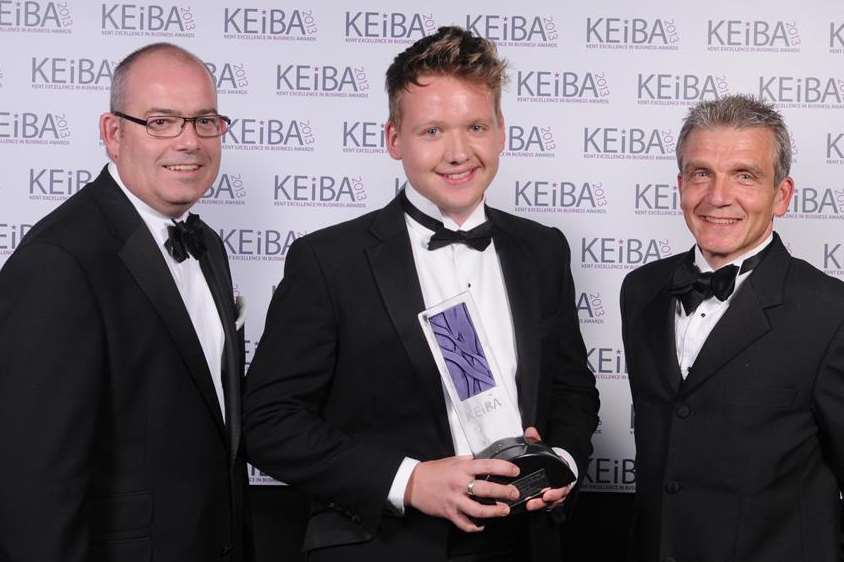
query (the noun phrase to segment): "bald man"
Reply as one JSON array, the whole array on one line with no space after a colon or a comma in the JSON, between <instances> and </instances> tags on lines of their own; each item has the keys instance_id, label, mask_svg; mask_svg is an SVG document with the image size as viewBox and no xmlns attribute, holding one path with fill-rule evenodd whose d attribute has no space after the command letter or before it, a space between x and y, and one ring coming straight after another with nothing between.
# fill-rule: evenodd
<instances>
[{"instance_id":1,"label":"bald man","mask_svg":"<svg viewBox=\"0 0 844 562\"><path fill-rule=\"evenodd\" d=\"M5 454L0 466L0 560L43 562L137 561L176 562L242 561L244 557L242 502L246 484L245 466L240 456L240 384L242 376L242 346L236 330L236 310L226 255L220 238L189 211L218 175L222 137L229 119L217 113L216 90L203 61L173 44L152 44L131 54L114 71L110 111L100 117L100 133L111 161L96 179L38 223L0 271L0 438Z\"/></svg>"}]
</instances>

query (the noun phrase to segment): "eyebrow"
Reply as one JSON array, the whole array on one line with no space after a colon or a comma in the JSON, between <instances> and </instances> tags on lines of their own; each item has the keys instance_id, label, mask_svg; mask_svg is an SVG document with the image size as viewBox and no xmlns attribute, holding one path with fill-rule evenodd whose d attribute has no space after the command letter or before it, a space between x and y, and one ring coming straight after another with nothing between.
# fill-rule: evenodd
<instances>
[{"instance_id":1,"label":"eyebrow","mask_svg":"<svg viewBox=\"0 0 844 562\"><path fill-rule=\"evenodd\" d=\"M180 115L182 114L172 109L166 108L159 108L153 107L146 111L146 115ZM217 114L217 108L204 108L193 113L194 116L212 114Z\"/></svg>"},{"instance_id":2,"label":"eyebrow","mask_svg":"<svg viewBox=\"0 0 844 562\"><path fill-rule=\"evenodd\" d=\"M745 170L749 171L758 176L764 175L763 169L745 162L736 162L735 164L731 165L730 170L732 172ZM683 167L683 174L697 169L710 169L712 167L703 162L693 160L686 163Z\"/></svg>"}]
</instances>

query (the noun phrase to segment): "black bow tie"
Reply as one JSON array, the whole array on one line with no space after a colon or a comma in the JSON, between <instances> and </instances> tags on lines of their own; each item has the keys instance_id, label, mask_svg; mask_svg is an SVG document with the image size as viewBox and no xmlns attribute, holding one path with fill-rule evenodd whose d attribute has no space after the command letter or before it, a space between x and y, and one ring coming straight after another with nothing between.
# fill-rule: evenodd
<instances>
[{"instance_id":1,"label":"black bow tie","mask_svg":"<svg viewBox=\"0 0 844 562\"><path fill-rule=\"evenodd\" d=\"M691 260L684 260L674 273L670 293L675 297L679 298L687 315L692 314L703 301L714 296L723 302L728 299L735 289L735 282L738 274L750 271L761 261L765 252L762 251L743 261L741 268L735 265L727 265L713 272L702 273Z\"/></svg>"},{"instance_id":2,"label":"black bow tie","mask_svg":"<svg viewBox=\"0 0 844 562\"><path fill-rule=\"evenodd\" d=\"M184 261L189 255L199 260L205 252L206 248L202 233L202 223L198 215L190 213L185 221L173 221L173 225L168 226L168 232L169 236L164 245L167 250L177 263Z\"/></svg>"},{"instance_id":3,"label":"black bow tie","mask_svg":"<svg viewBox=\"0 0 844 562\"><path fill-rule=\"evenodd\" d=\"M455 243L461 243L479 251L485 250L491 242L493 229L491 223L487 221L468 231L455 231L445 228L442 222L427 215L413 205L407 198L405 192L401 191L399 197L404 211L418 223L434 232L428 244L428 250L434 250Z\"/></svg>"}]
</instances>

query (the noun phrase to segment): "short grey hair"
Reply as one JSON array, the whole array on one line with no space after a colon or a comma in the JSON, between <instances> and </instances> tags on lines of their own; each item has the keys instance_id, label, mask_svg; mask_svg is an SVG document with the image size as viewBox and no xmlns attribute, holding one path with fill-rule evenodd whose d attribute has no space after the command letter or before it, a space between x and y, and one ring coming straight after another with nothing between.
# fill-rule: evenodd
<instances>
[{"instance_id":1,"label":"short grey hair","mask_svg":"<svg viewBox=\"0 0 844 562\"><path fill-rule=\"evenodd\" d=\"M740 129L758 127L768 128L774 134L774 158L775 186L779 185L790 173L792 154L790 137L782 116L773 106L749 95L730 95L719 99L701 102L690 109L681 129L676 147L676 157L681 174L683 169L682 152L690 133L696 129L710 129L718 127L731 127Z\"/></svg>"},{"instance_id":2,"label":"short grey hair","mask_svg":"<svg viewBox=\"0 0 844 562\"><path fill-rule=\"evenodd\" d=\"M135 62L146 56L161 52L168 52L185 62L194 63L203 68L208 74L209 80L214 81L210 71L201 59L189 51L177 45L166 42L157 42L142 47L134 51L127 56L115 67L112 78L110 93L110 112L123 111L125 107L126 97L126 85L131 68Z\"/></svg>"}]
</instances>

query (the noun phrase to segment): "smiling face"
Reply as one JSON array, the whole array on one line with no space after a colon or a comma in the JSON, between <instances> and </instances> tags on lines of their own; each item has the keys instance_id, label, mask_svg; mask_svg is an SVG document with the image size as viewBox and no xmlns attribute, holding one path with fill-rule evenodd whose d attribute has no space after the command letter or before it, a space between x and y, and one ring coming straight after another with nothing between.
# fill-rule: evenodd
<instances>
[{"instance_id":1,"label":"smiling face","mask_svg":"<svg viewBox=\"0 0 844 562\"><path fill-rule=\"evenodd\" d=\"M763 127L741 128L717 127L710 129L694 129L688 137L682 151L682 170L678 177L682 208L686 222L707 262L716 269L739 257L761 243L772 232L774 216L781 216L786 212L794 190L793 180L787 177L775 186L775 162L774 135L771 130Z\"/></svg>"},{"instance_id":2,"label":"smiling face","mask_svg":"<svg viewBox=\"0 0 844 562\"><path fill-rule=\"evenodd\" d=\"M149 135L144 126L120 118L107 112L100 118L100 131L108 152L116 164L120 177L128 189L155 210L172 217L179 217L200 198L213 182L219 170L221 149L220 138L199 138L191 124L186 124L181 134L174 138L156 138ZM119 110L131 116L146 119L153 115L168 115L191 116L217 113L216 92L207 71L196 62L165 50L151 53L140 58L130 67L125 86L125 104Z\"/></svg>"},{"instance_id":3,"label":"smiling face","mask_svg":"<svg viewBox=\"0 0 844 562\"><path fill-rule=\"evenodd\" d=\"M400 127L391 122L387 126L388 149L391 156L401 161L410 184L420 193L440 208L444 215L461 225L481 201L485 191L495 177L498 167L499 156L504 147L504 124L497 112L493 93L487 86L469 82L450 76L431 75L420 78L420 86L412 85L399 98Z\"/></svg>"}]
</instances>

